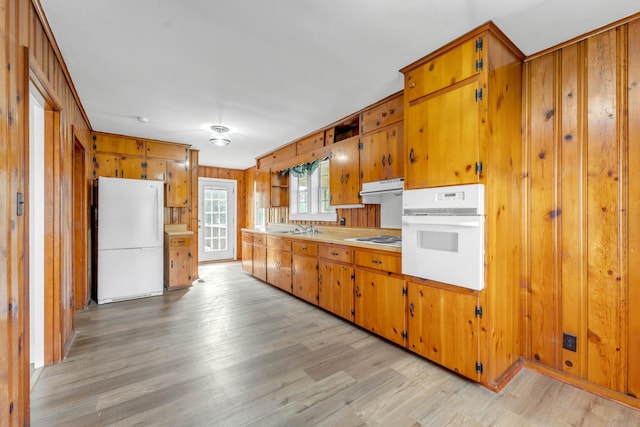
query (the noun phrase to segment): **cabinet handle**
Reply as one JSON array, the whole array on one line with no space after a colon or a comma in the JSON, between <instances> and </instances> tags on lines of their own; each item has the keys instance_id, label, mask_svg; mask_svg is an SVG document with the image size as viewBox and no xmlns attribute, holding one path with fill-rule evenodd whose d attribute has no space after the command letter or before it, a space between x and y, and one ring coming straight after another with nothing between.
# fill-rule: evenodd
<instances>
[{"instance_id":1,"label":"cabinet handle","mask_svg":"<svg viewBox=\"0 0 640 427\"><path fill-rule=\"evenodd\" d=\"M337 256L335 257L339 256L339 253L337 252L331 252L332 257L333 256Z\"/></svg>"},{"instance_id":2,"label":"cabinet handle","mask_svg":"<svg viewBox=\"0 0 640 427\"><path fill-rule=\"evenodd\" d=\"M415 149L411 148L409 153L409 157L410 163L414 163L416 159L415 160L414 154L414 150Z\"/></svg>"},{"instance_id":3,"label":"cabinet handle","mask_svg":"<svg viewBox=\"0 0 640 427\"><path fill-rule=\"evenodd\" d=\"M386 159L384 155L382 155L381 162L382 166L386 166Z\"/></svg>"},{"instance_id":4,"label":"cabinet handle","mask_svg":"<svg viewBox=\"0 0 640 427\"><path fill-rule=\"evenodd\" d=\"M171 265L172 270L174 267L174 262L172 259L170 263Z\"/></svg>"},{"instance_id":5,"label":"cabinet handle","mask_svg":"<svg viewBox=\"0 0 640 427\"><path fill-rule=\"evenodd\" d=\"M381 260L373 259L370 261L374 264L376 264L381 265L382 263L382 261Z\"/></svg>"},{"instance_id":6,"label":"cabinet handle","mask_svg":"<svg viewBox=\"0 0 640 427\"><path fill-rule=\"evenodd\" d=\"M115 169L115 177L118 177L118 169Z\"/></svg>"},{"instance_id":7,"label":"cabinet handle","mask_svg":"<svg viewBox=\"0 0 640 427\"><path fill-rule=\"evenodd\" d=\"M396 111L394 109L390 109L389 112L390 115L394 113Z\"/></svg>"},{"instance_id":8,"label":"cabinet handle","mask_svg":"<svg viewBox=\"0 0 640 427\"><path fill-rule=\"evenodd\" d=\"M322 285L322 274L319 274L318 277L318 281L319 285Z\"/></svg>"},{"instance_id":9,"label":"cabinet handle","mask_svg":"<svg viewBox=\"0 0 640 427\"><path fill-rule=\"evenodd\" d=\"M356 297L360 297L362 295L359 292L359 288L357 285L355 288L355 295Z\"/></svg>"},{"instance_id":10,"label":"cabinet handle","mask_svg":"<svg viewBox=\"0 0 640 427\"><path fill-rule=\"evenodd\" d=\"M414 305L415 304L411 303L409 308L409 312L411 317L414 317Z\"/></svg>"},{"instance_id":11,"label":"cabinet handle","mask_svg":"<svg viewBox=\"0 0 640 427\"><path fill-rule=\"evenodd\" d=\"M408 86L410 87L408 88L415 88L416 84L415 86L415 82L410 82Z\"/></svg>"},{"instance_id":12,"label":"cabinet handle","mask_svg":"<svg viewBox=\"0 0 640 427\"><path fill-rule=\"evenodd\" d=\"M389 166L392 164L392 159L391 154L388 154L388 158L387 163Z\"/></svg>"}]
</instances>

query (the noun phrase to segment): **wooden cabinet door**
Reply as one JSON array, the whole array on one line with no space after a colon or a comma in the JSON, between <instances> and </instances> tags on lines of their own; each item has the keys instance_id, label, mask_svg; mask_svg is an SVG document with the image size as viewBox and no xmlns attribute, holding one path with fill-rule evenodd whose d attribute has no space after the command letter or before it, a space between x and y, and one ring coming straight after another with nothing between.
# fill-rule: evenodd
<instances>
[{"instance_id":1,"label":"wooden cabinet door","mask_svg":"<svg viewBox=\"0 0 640 427\"><path fill-rule=\"evenodd\" d=\"M355 274L355 323L374 332L379 335L401 345L404 345L404 336L406 329L406 323L404 285L404 280L379 273L356 269Z\"/></svg>"},{"instance_id":2,"label":"wooden cabinet door","mask_svg":"<svg viewBox=\"0 0 640 427\"><path fill-rule=\"evenodd\" d=\"M120 156L119 162L120 172L120 178L137 179L143 179L143 175L145 174L143 166L144 160L142 157Z\"/></svg>"},{"instance_id":3,"label":"wooden cabinet door","mask_svg":"<svg viewBox=\"0 0 640 427\"><path fill-rule=\"evenodd\" d=\"M165 182L166 178L166 161L158 159L146 159L146 169L145 171L146 179L160 181Z\"/></svg>"},{"instance_id":4,"label":"wooden cabinet door","mask_svg":"<svg viewBox=\"0 0 640 427\"><path fill-rule=\"evenodd\" d=\"M292 292L291 285L291 252L283 252L278 249L267 248L267 282L287 292Z\"/></svg>"},{"instance_id":5,"label":"wooden cabinet door","mask_svg":"<svg viewBox=\"0 0 640 427\"><path fill-rule=\"evenodd\" d=\"M120 169L120 161L119 163L120 156L114 154L104 153L95 153L93 159L94 173L94 177L113 177L111 178L119 177Z\"/></svg>"},{"instance_id":6,"label":"wooden cabinet door","mask_svg":"<svg viewBox=\"0 0 640 427\"><path fill-rule=\"evenodd\" d=\"M132 138L107 134L95 134L93 137L93 148L94 152L102 152L115 153L143 157L145 154L145 143Z\"/></svg>"},{"instance_id":7,"label":"wooden cabinet door","mask_svg":"<svg viewBox=\"0 0 640 427\"><path fill-rule=\"evenodd\" d=\"M483 51L481 37L471 39L430 60L424 64L410 71L405 74L405 90L404 95L409 102L464 80L477 74L482 67L476 65L481 58Z\"/></svg>"},{"instance_id":8,"label":"wooden cabinet door","mask_svg":"<svg viewBox=\"0 0 640 427\"><path fill-rule=\"evenodd\" d=\"M466 377L479 381L481 376L476 370L476 364L479 354L479 320L476 316L476 307L480 304L477 294L461 293L420 284L408 282L408 347L413 351Z\"/></svg>"},{"instance_id":9,"label":"wooden cabinet door","mask_svg":"<svg viewBox=\"0 0 640 427\"><path fill-rule=\"evenodd\" d=\"M249 233L244 233L243 231L242 236L242 270L250 274L253 274L253 235Z\"/></svg>"},{"instance_id":10,"label":"wooden cabinet door","mask_svg":"<svg viewBox=\"0 0 640 427\"><path fill-rule=\"evenodd\" d=\"M330 191L331 205L336 205L357 204L361 202L359 194L360 190L360 183L359 146L360 138L356 136L332 145L330 153Z\"/></svg>"},{"instance_id":11,"label":"wooden cabinet door","mask_svg":"<svg viewBox=\"0 0 640 427\"><path fill-rule=\"evenodd\" d=\"M404 173L404 154L402 142L404 124L402 122L388 128L373 132L362 136L362 150L360 150L360 162L362 173L362 182L370 182L402 177Z\"/></svg>"},{"instance_id":12,"label":"wooden cabinet door","mask_svg":"<svg viewBox=\"0 0 640 427\"><path fill-rule=\"evenodd\" d=\"M318 284L319 306L324 309L353 322L354 312L354 270L351 266L320 260L319 265Z\"/></svg>"},{"instance_id":13,"label":"wooden cabinet door","mask_svg":"<svg viewBox=\"0 0 640 427\"><path fill-rule=\"evenodd\" d=\"M189 203L189 173L186 161L167 161L166 166L165 207L186 207Z\"/></svg>"},{"instance_id":14,"label":"wooden cabinet door","mask_svg":"<svg viewBox=\"0 0 640 427\"><path fill-rule=\"evenodd\" d=\"M192 264L191 243L192 239L190 237L178 236L168 237L167 250L165 262L167 262L166 279L166 285L168 289L186 287L192 285L192 279L191 270Z\"/></svg>"},{"instance_id":15,"label":"wooden cabinet door","mask_svg":"<svg viewBox=\"0 0 640 427\"><path fill-rule=\"evenodd\" d=\"M253 275L257 278L261 280L266 282L267 278L267 251L265 245L258 244L257 245L254 238L252 263Z\"/></svg>"},{"instance_id":16,"label":"wooden cabinet door","mask_svg":"<svg viewBox=\"0 0 640 427\"><path fill-rule=\"evenodd\" d=\"M476 168L479 162L479 104L475 97L478 84L474 81L427 99L407 108L405 144L406 149L405 176L405 185L407 189L476 183L480 180Z\"/></svg>"},{"instance_id":17,"label":"wooden cabinet door","mask_svg":"<svg viewBox=\"0 0 640 427\"><path fill-rule=\"evenodd\" d=\"M317 258L293 254L292 259L292 270L293 292L294 295L313 304L318 304L318 283Z\"/></svg>"}]
</instances>

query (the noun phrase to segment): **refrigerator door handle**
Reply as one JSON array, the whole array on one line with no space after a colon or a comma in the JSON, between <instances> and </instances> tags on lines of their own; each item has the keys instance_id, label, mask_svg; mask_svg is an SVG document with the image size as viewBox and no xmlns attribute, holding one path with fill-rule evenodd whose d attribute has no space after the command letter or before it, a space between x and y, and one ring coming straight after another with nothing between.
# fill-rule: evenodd
<instances>
[{"instance_id":1,"label":"refrigerator door handle","mask_svg":"<svg viewBox=\"0 0 640 427\"><path fill-rule=\"evenodd\" d=\"M154 212L156 212L155 219L155 225L154 223L155 228L156 240L159 241L161 240L159 234L159 218L160 214L159 199L159 188L156 188L154 202Z\"/></svg>"}]
</instances>

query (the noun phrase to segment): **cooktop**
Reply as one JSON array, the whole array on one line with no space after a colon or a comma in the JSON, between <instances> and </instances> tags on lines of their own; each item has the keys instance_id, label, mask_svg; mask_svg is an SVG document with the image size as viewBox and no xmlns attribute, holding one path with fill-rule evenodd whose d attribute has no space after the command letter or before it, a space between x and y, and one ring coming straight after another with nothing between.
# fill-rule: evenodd
<instances>
[{"instance_id":1,"label":"cooktop","mask_svg":"<svg viewBox=\"0 0 640 427\"><path fill-rule=\"evenodd\" d=\"M401 236L381 235L376 236L364 237L350 238L344 239L345 241L360 242L365 243L382 245L389 246L394 246L401 247Z\"/></svg>"}]
</instances>

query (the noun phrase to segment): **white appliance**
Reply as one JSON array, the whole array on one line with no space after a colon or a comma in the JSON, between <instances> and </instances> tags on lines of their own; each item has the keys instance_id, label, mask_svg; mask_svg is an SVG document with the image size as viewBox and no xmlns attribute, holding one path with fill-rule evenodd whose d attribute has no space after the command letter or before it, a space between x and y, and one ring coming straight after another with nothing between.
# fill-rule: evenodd
<instances>
[{"instance_id":1,"label":"white appliance","mask_svg":"<svg viewBox=\"0 0 640 427\"><path fill-rule=\"evenodd\" d=\"M402 233L402 272L409 275L476 290L484 289L484 186L480 184L410 190L404 191L403 198Z\"/></svg>"},{"instance_id":2,"label":"white appliance","mask_svg":"<svg viewBox=\"0 0 640 427\"><path fill-rule=\"evenodd\" d=\"M380 181L368 182L363 183L360 195L364 204L380 204L380 228L401 228L402 204L402 197L404 185L404 177Z\"/></svg>"},{"instance_id":3,"label":"white appliance","mask_svg":"<svg viewBox=\"0 0 640 427\"><path fill-rule=\"evenodd\" d=\"M163 198L164 192L163 183L159 181L99 177L98 186L98 213L97 222L98 234L97 299L99 304L163 294Z\"/></svg>"}]
</instances>

